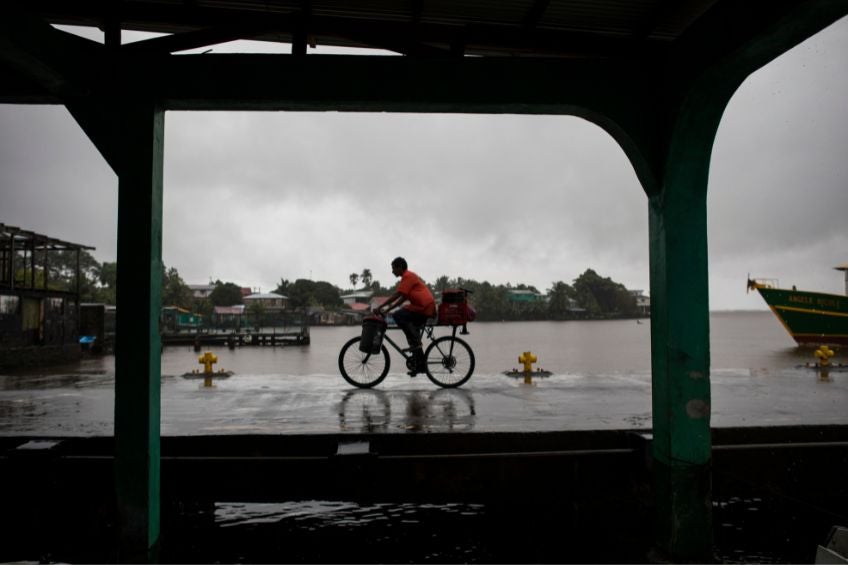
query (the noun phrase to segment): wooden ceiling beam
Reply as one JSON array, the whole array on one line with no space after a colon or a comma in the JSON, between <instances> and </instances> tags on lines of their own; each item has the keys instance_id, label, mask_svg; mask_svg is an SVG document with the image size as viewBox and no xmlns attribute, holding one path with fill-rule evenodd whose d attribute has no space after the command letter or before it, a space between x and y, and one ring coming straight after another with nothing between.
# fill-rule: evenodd
<instances>
[{"instance_id":1,"label":"wooden ceiling beam","mask_svg":"<svg viewBox=\"0 0 848 565\"><path fill-rule=\"evenodd\" d=\"M13 11L0 21L0 62L52 94L63 98L84 96L90 93L89 89L90 79L97 70L90 67L92 62L99 62L104 54L104 47L96 43L56 29L45 22L25 12L17 12Z\"/></svg>"},{"instance_id":2,"label":"wooden ceiling beam","mask_svg":"<svg viewBox=\"0 0 848 565\"><path fill-rule=\"evenodd\" d=\"M539 22L542 18L551 0L535 0L527 12L522 23L522 28L525 33L535 30Z\"/></svg>"},{"instance_id":3,"label":"wooden ceiling beam","mask_svg":"<svg viewBox=\"0 0 848 565\"><path fill-rule=\"evenodd\" d=\"M167 35L129 43L122 46L123 50L139 50L156 51L164 53L171 53L216 45L242 39L251 39L257 36L268 33L274 29L267 24L259 26L243 25L235 24L226 26L207 28Z\"/></svg>"},{"instance_id":4,"label":"wooden ceiling beam","mask_svg":"<svg viewBox=\"0 0 848 565\"><path fill-rule=\"evenodd\" d=\"M427 23L424 19L424 4L412 2L408 22L315 15L309 8L307 34L333 46L333 38L342 39L341 44L353 43L353 47L375 47L410 54L422 53L427 56L456 54L458 46L465 45L464 52L485 55L533 55L574 57L631 53L637 45L633 38L609 37L588 32L560 31L535 28L547 8L549 0L537 0L528 11L523 20L512 26L481 23ZM155 31L186 35L168 40L162 39L157 48L173 52L184 46L192 48L213 44L220 37L250 38L262 40L292 42L303 21L300 11L280 12L252 12L198 6L192 3L168 4L151 4L136 2L121 2L116 12L124 30ZM101 2L78 0L71 5L59 0L36 0L31 3L34 10L52 22L79 25L86 21L105 26ZM411 34L415 44L429 47L424 49L397 48L398 37L404 37L408 43ZM410 23L415 33L410 34ZM235 28L229 34L226 28Z\"/></svg>"},{"instance_id":5,"label":"wooden ceiling beam","mask_svg":"<svg viewBox=\"0 0 848 565\"><path fill-rule=\"evenodd\" d=\"M598 108L628 92L637 100L636 92L652 82L650 71L630 64L594 63L556 59L477 58L443 59L330 55L314 55L304 58L281 55L235 54L206 54L165 58L152 76L137 76L133 92L151 88L170 110L299 110L467 112L568 113L576 108Z\"/></svg>"}]
</instances>

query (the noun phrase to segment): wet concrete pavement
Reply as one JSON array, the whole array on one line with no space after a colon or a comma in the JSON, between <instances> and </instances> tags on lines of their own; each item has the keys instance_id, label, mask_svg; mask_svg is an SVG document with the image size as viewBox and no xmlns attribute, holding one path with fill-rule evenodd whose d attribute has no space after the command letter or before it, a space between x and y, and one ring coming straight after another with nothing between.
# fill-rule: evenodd
<instances>
[{"instance_id":1,"label":"wet concrete pavement","mask_svg":"<svg viewBox=\"0 0 848 565\"><path fill-rule=\"evenodd\" d=\"M392 373L376 389L354 389L333 373L304 376L236 374L227 378L215 378L208 387L202 378L165 375L162 379L162 435L170 436L249 434L306 434L360 432L393 433L420 432L525 432L571 430L649 429L651 425L651 376L646 372L597 375L558 374L545 378L535 378L531 384L502 374L477 374L461 389L440 389L424 376L414 377ZM826 377L811 369L797 368L774 371L714 371L712 377L712 427L848 424L848 371L833 371ZM0 436L103 436L113 434L114 375L82 367L75 372L54 375L0 376Z\"/></svg>"},{"instance_id":2,"label":"wet concrete pavement","mask_svg":"<svg viewBox=\"0 0 848 565\"><path fill-rule=\"evenodd\" d=\"M377 389L353 389L338 375L237 374L206 384L203 379L169 375L162 377L163 521L163 560L169 562L502 562L647 562L652 539L645 501L645 473L627 449L604 449L597 436L631 436L614 430L648 430L651 425L651 385L648 371L604 374L557 374L528 383L500 374L480 373L461 389L441 389L425 378L392 373ZM720 431L714 454L713 508L717 562L810 562L813 550L840 515L843 501L832 496L844 463L844 449L835 445L831 426L825 439L802 429L790 437L785 426L847 425L848 371L834 371L826 378L808 368L751 371L717 370L712 375L712 423L715 428L775 427L749 451L741 444L723 450ZM13 444L24 436L87 437L62 443L54 466L43 466L42 454L17 451L6 460L6 470L19 473L6 494L13 499L4 531L13 532L0 561L114 562L113 549L102 541L116 538L110 521L101 514L111 496L111 438L112 432L115 378L110 371L85 365L52 375L0 376L0 435ZM354 443L360 432L376 433L371 466L363 470L360 456L335 458L336 434L348 434ZM308 454L291 447L310 434ZM538 457L540 443L557 445L546 457ZM579 441L590 444L591 450L568 451ZM559 432L563 434L506 434L488 432ZM792 446L797 438L813 444Z\"/></svg>"}]
</instances>

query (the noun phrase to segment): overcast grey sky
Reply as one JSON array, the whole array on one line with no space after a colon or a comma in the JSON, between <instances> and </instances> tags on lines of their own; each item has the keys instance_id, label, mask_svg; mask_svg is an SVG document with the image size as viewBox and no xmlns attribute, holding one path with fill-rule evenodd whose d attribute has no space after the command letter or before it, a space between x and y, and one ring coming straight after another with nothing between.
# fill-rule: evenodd
<instances>
[{"instance_id":1,"label":"overcast grey sky","mask_svg":"<svg viewBox=\"0 0 848 565\"><path fill-rule=\"evenodd\" d=\"M270 292L282 278L325 280L345 289L350 286L348 274L368 268L384 286L394 282L388 263L398 254L407 257L411 268L430 281L443 274L499 283L530 283L544 292L556 280L570 282L588 267L636 289L648 289L647 200L625 155L603 130L578 118L559 116L170 112L166 115L163 260L190 284L220 279ZM848 22L845 18L751 76L736 93L723 118L713 151L709 189L710 304L712 309L765 309L760 297L745 292L746 275L779 278L782 285L842 294L842 275L831 267L848 261ZM0 221L97 248L94 254L101 262L116 259L117 178L63 107L0 105Z\"/></svg>"}]
</instances>

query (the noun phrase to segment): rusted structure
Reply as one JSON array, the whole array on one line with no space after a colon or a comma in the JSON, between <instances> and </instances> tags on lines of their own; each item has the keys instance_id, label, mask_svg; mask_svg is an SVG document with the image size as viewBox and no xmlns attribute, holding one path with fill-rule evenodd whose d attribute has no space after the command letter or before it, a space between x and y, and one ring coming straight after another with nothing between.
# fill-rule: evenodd
<instances>
[{"instance_id":1,"label":"rusted structure","mask_svg":"<svg viewBox=\"0 0 848 565\"><path fill-rule=\"evenodd\" d=\"M712 145L723 111L736 89L753 72L848 13L848 0L749 0L621 1L508 0L485 3L468 0L402 3L363 1L130 0L113 2L32 0L8 2L0 27L0 102L64 104L119 177L118 234L119 322L116 364L115 419L116 480L125 560L147 560L160 541L160 382L158 317L160 308L164 131L166 110L361 111L576 115L600 126L623 148L645 192L649 227L653 395L652 458L657 548L677 560L706 560L711 548L711 411L706 189ZM214 45L240 38L292 43L291 55L226 54L173 55L182 50ZM307 56L308 44L388 49L405 57ZM105 33L104 45L53 29L51 23L101 27ZM162 32L165 36L122 46L121 29Z\"/></svg>"},{"instance_id":2,"label":"rusted structure","mask_svg":"<svg viewBox=\"0 0 848 565\"><path fill-rule=\"evenodd\" d=\"M80 354L79 336L80 300L80 252L93 248L0 223L0 367L44 364L78 358ZM76 266L73 282L69 287L56 284L50 277L51 256L57 252L74 253Z\"/></svg>"}]
</instances>

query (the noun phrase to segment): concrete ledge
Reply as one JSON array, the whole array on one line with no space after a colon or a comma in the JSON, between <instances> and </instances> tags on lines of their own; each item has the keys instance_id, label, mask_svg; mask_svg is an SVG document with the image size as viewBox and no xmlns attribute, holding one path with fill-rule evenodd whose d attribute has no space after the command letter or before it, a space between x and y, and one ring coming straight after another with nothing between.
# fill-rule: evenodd
<instances>
[{"instance_id":1,"label":"concrete ledge","mask_svg":"<svg viewBox=\"0 0 848 565\"><path fill-rule=\"evenodd\" d=\"M484 544L497 545L497 559L520 563L530 550L537 560L560 562L566 554L577 560L638 560L650 550L653 509L649 431L615 430L561 432L434 434L354 434L162 437L161 478L164 550L175 552L187 535L209 543L219 535L214 522L215 504L321 500L360 503L473 503L485 508ZM810 562L832 526L847 520L848 494L838 488L848 465L848 426L791 426L715 430L712 470L713 524L717 553L732 561L739 550L788 562ZM107 540L115 538L113 437L81 438L1 437L0 442L0 473L5 479L2 494L6 510L0 524L17 549L40 545L53 549L54 560L109 561ZM258 546L243 557L249 560L277 559ZM21 553L0 552L0 561L18 559ZM559 536L572 544L566 551L559 547ZM100 554L73 553L89 547ZM510 538L517 530L529 538ZM311 535L292 530L287 536Z\"/></svg>"}]
</instances>

